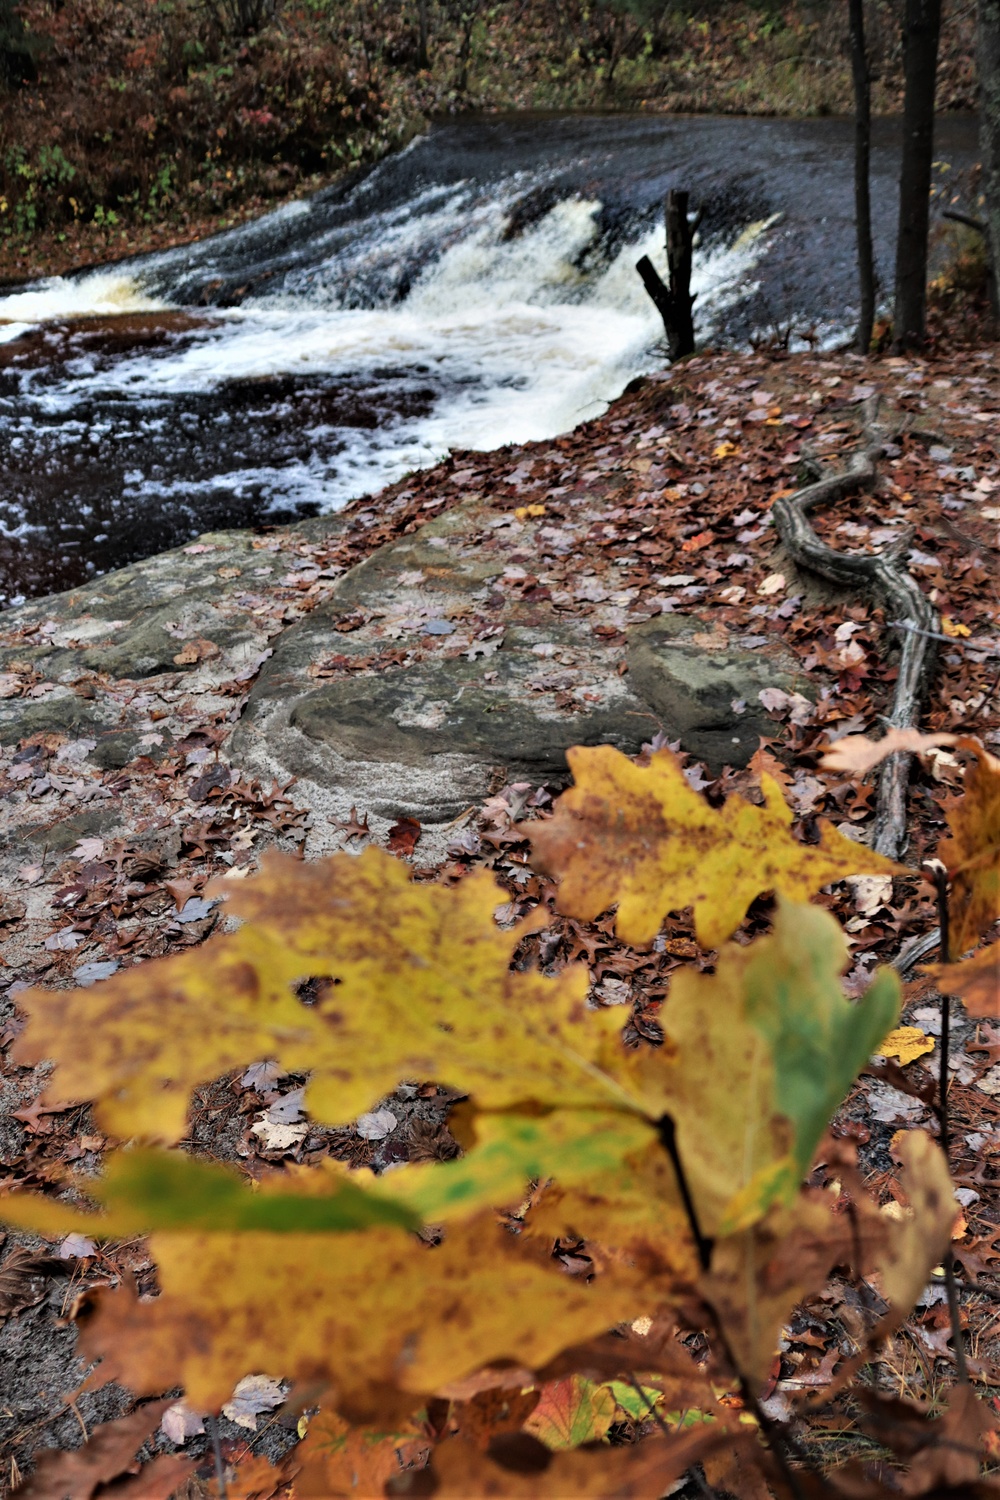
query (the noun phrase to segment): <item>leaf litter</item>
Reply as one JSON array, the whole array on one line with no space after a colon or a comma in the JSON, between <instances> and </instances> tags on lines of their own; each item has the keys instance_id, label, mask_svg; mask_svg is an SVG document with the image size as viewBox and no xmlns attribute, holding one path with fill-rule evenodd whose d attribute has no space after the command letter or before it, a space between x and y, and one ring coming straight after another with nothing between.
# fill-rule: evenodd
<instances>
[{"instance_id":1,"label":"leaf litter","mask_svg":"<svg viewBox=\"0 0 1000 1500\"><path fill-rule=\"evenodd\" d=\"M517 523L492 534L533 561L508 564L509 588L544 596L611 632L656 610L702 614L708 631L781 640L819 687L816 703L770 700L773 734L749 769L712 775L681 761L716 813L734 796L763 811L762 771L782 786L793 813L791 836L813 848L819 817L848 837L870 819L873 797L849 737L874 732L885 703L882 612L869 603L813 596L775 553L767 519L771 494L793 483L805 452L835 463L856 444L855 366L849 356L802 356L771 366L761 356L703 355L665 380L656 379L568 438L496 455L463 455L388 492L377 513L359 502L334 547L288 529L260 538L260 551L290 571L259 590L272 636L322 599L329 578L405 527L482 487ZM66 854L25 861L16 890L32 898L3 928L12 1002L29 984L64 985L201 943L218 918L205 889L210 878L253 871L266 845L320 852L293 787L262 787L226 764L221 746L252 678L239 669L226 681L143 702L134 685L94 680L90 690L146 716L143 752L122 770L100 771L68 736L37 736L3 757L15 803L63 820L110 797L120 800L129 839L79 837ZM911 567L951 626L928 711L914 806L910 868L943 836L949 804L965 781L993 818L988 757L955 758L955 736L974 732L987 746L1000 744L997 693L996 533L982 502L1000 482L985 418L1000 411L992 354L964 360L886 360L864 372L913 427L890 456L874 526L864 499L834 505L817 523L834 545L881 545L911 527ZM247 1057L239 1074L199 1084L187 1121L188 1139L262 1177L278 1154L292 1168L338 1157L352 1168L394 1163L372 1153L392 1141L408 1160L440 1159L457 1149L445 1122L455 1094L417 1078L368 1112L397 1122L380 1138L354 1126L295 1118L305 1077ZM662 1040L680 970L711 973L713 957L696 946L689 912L666 908L650 949L628 945L602 907L585 917L562 914L541 934L525 930L513 946L515 971L558 975L580 959L589 965L598 1007L623 998L637 1060ZM978 1020L959 1021L952 1034L955 1175L975 1193L954 1251L966 1273L988 1285L1000 1260L1000 1210L992 1183L1000 1166L1000 1109L981 1088L1000 1054L990 1028L991 960L979 956L987 996ZM501 788L452 835L446 851L430 846L416 880L452 887L487 869L508 891L510 923L555 904L556 887L529 867L530 837L547 831L553 787ZM897 1126L875 1096L902 1100L901 1120L922 1116L917 1090L932 1054L903 1040L888 1062L898 1070L881 1081L878 1060L853 1089L833 1128L841 1150L855 1153L885 1207L907 1205L892 1145ZM13 1067L24 1133L5 1158L8 1183L57 1191L67 1170L94 1171L107 1139L83 1105L54 1110L34 1102L41 1078ZM847 993L863 994L877 965L935 924L929 892L912 877L897 877L877 902L840 884L814 898L843 917L852 940ZM826 1292L811 1294L784 1337L773 1391L790 1399L837 1367L835 1319L851 1321L850 1287L835 1277ZM912 1315L912 1334L894 1334L890 1362L905 1390L920 1395L928 1361L949 1368L934 1302ZM77 1285L131 1276L152 1290L149 1252L108 1245ZM971 1327L983 1325L978 1381L1000 1386L989 1334L989 1296L963 1298ZM491 639L426 628L415 652L479 649L487 664ZM997 905L988 878L968 871L964 936ZM757 890L736 915L738 944L765 930L771 912ZM434 1468L458 1494L476 1465L442 1444ZM263 1105L274 1127L306 1127L299 1139L276 1147L252 1127ZM219 648L200 638L177 646L186 666L209 671ZM356 845L377 838L363 808L330 835ZM928 994L933 975L917 973L906 990L907 1014ZM594 518L588 531L575 530L571 502L584 496ZM420 825L395 832L398 852L414 858ZM30 672L12 672L11 692L25 696L40 686ZM248 1456L235 1431L223 1441L238 1473ZM615 1405L635 1436L656 1424ZM391 1454L420 1450L406 1434L386 1440ZM323 676L357 669L348 660L318 664ZM592 571L582 578L568 547L583 548ZM29 1456L37 1440L16 1437L9 1452ZM390 667L400 652L390 638L378 660ZM779 410L770 427L751 418L755 409ZM921 430L948 432L945 446L926 442Z\"/></svg>"}]
</instances>

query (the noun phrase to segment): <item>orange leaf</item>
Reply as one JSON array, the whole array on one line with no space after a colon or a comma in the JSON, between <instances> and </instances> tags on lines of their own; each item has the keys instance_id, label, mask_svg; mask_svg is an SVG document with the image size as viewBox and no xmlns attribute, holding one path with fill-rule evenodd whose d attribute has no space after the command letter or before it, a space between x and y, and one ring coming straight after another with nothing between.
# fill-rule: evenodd
<instances>
[{"instance_id":1,"label":"orange leaf","mask_svg":"<svg viewBox=\"0 0 1000 1500\"><path fill-rule=\"evenodd\" d=\"M1000 940L961 963L928 965L924 971L934 976L941 990L947 994L959 996L963 1001L969 1014L978 1017L1000 1018Z\"/></svg>"},{"instance_id":2,"label":"orange leaf","mask_svg":"<svg viewBox=\"0 0 1000 1500\"><path fill-rule=\"evenodd\" d=\"M989 755L977 740L962 738L955 749L971 758L965 774L964 795L947 816L952 837L939 847L938 853L948 869L952 884L951 901L951 952L959 956L973 946L1000 916L1000 761Z\"/></svg>"}]
</instances>

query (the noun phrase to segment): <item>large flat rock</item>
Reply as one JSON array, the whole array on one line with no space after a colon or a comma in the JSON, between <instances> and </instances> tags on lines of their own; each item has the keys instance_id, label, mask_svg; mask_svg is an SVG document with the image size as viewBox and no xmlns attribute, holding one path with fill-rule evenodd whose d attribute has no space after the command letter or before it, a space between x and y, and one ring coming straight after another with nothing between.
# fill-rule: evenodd
<instances>
[{"instance_id":1,"label":"large flat rock","mask_svg":"<svg viewBox=\"0 0 1000 1500\"><path fill-rule=\"evenodd\" d=\"M659 733L717 769L726 763L744 765L773 725L758 702L762 687L800 688L793 661L756 638L733 639L691 616L635 610L611 578L583 588L581 600L547 586L526 566L559 540L564 554L573 532L553 539L543 517L520 517L475 496L413 534L385 546L339 581L319 609L280 636L228 746L233 758L258 774L298 777L312 805L343 813L352 804L388 819L407 814L429 823L447 821L505 779L565 780L567 747L610 743L632 755Z\"/></svg>"}]
</instances>

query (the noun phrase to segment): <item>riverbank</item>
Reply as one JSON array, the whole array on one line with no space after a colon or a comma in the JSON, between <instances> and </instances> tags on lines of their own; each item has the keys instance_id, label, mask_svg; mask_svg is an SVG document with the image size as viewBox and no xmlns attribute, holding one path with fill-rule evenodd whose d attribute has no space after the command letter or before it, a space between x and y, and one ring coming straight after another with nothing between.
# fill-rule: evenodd
<instances>
[{"instance_id":1,"label":"riverbank","mask_svg":"<svg viewBox=\"0 0 1000 1500\"><path fill-rule=\"evenodd\" d=\"M246 35L220 21L220 10L182 2L167 9L134 3L32 1L18 7L26 28L19 44L23 77L0 87L0 282L46 275L202 238L329 184L401 147L431 119L474 111L565 110L813 116L850 113L852 100L843 7L730 3L685 13L668 10L644 23L614 7L548 6L531 0L496 8L469 6L457 21L447 5L432 5L428 59L422 66L415 12L402 8L372 27L363 4L276 9L273 21ZM973 11L955 2L946 6L937 101L944 112L976 108ZM901 105L900 4L880 0L869 8L877 114L898 113Z\"/></svg>"},{"instance_id":2,"label":"riverbank","mask_svg":"<svg viewBox=\"0 0 1000 1500\"><path fill-rule=\"evenodd\" d=\"M761 769L778 777L804 838L820 815L863 834L873 817L873 784L821 771L818 751L832 736L879 729L895 667L882 608L797 572L769 524L772 498L801 482L808 462L838 468L857 448L873 396L893 436L877 492L840 503L815 521L832 546L865 550L908 536L910 568L941 614L946 635L923 727L968 730L1000 745L999 453L1000 359L992 347L934 359L708 353L638 382L601 417L558 439L453 457L339 513L290 527L215 533L72 591L0 615L0 951L6 983L4 1049L18 1030L17 996L26 985L79 986L201 941L220 920L217 901L203 894L211 877L243 878L274 845L311 857L375 842L410 860L422 880L458 882L474 867L491 867L509 892L512 918L553 893L527 866L524 820L540 815L562 782L565 745L608 740L635 754L666 741L679 747L692 783L715 801L735 790L756 799ZM26 1469L40 1448L78 1446L85 1431L130 1409L130 1396L115 1386L65 1397L81 1379L59 1266L71 1271L78 1308L88 1287L133 1277L144 1293L156 1272L141 1241L92 1249L78 1238L32 1271L0 1332L0 1461ZM392 1096L393 1127L382 1140L313 1126L290 1098L301 1078L260 1079L229 1076L201 1093L190 1143L253 1174L331 1154L358 1166L447 1156L456 1150L443 1117ZM1000 1353L990 1329L1000 1203L980 1157L995 1136L992 1053L972 1026L958 1026L951 1102L956 1175L972 1174L954 1252L992 1292L966 1299L977 1380L1000 1386ZM20 1068L0 1062L0 1176L59 1193L67 1170L97 1171L106 1143L85 1110L40 1104L44 1072ZM688 914L671 915L666 942L647 953L618 943L607 924L559 920L546 963L588 954L599 1004L627 1002L636 1038L654 1039L672 971L696 953ZM895 896L840 888L827 898L853 937L850 989L936 921L929 894L915 877L897 882ZM887 1151L896 1128L928 1118L919 1100L868 1077L854 1090L842 1120L886 1203L897 1190ZM952 1370L934 1302L922 1305L883 1357L895 1393L918 1397ZM829 1301L811 1306L808 1342L785 1350L775 1389L786 1407L830 1378L841 1348ZM912 796L911 868L935 841L961 769L945 754L918 773ZM245 1431L222 1419L223 1456L236 1468L252 1459ZM838 1437L838 1456L868 1450L850 1420ZM276 1458L295 1433L277 1424L262 1449ZM910 985L908 1018L921 1027L921 979ZM183 1445L211 1463L203 1435ZM933 1053L906 1066L919 1078ZM177 1447L161 1430L155 1449Z\"/></svg>"}]
</instances>

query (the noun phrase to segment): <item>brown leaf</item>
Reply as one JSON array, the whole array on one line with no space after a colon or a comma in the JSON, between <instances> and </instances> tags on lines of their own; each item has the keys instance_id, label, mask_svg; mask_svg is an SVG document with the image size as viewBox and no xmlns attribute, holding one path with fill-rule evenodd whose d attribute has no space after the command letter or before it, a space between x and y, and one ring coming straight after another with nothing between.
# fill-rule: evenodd
<instances>
[{"instance_id":1,"label":"brown leaf","mask_svg":"<svg viewBox=\"0 0 1000 1500\"><path fill-rule=\"evenodd\" d=\"M421 836L422 829L418 820L407 817L401 817L389 830L387 847L393 853L405 857L412 854Z\"/></svg>"},{"instance_id":2,"label":"brown leaf","mask_svg":"<svg viewBox=\"0 0 1000 1500\"><path fill-rule=\"evenodd\" d=\"M194 665L214 658L220 655L220 649L214 642L202 637L196 637L184 643L180 652L175 655L173 659L174 664L181 666Z\"/></svg>"},{"instance_id":3,"label":"brown leaf","mask_svg":"<svg viewBox=\"0 0 1000 1500\"><path fill-rule=\"evenodd\" d=\"M66 1274L67 1263L21 1246L13 1246L0 1265L0 1319L6 1318L24 1309L35 1306L45 1297L49 1278L55 1274Z\"/></svg>"},{"instance_id":4,"label":"brown leaf","mask_svg":"<svg viewBox=\"0 0 1000 1500\"><path fill-rule=\"evenodd\" d=\"M1000 761L989 755L977 741L961 738L956 749L972 758L965 775L964 795L950 811L948 821L952 837L939 846L938 855L947 867L951 883L951 952L959 956L976 944L1000 916Z\"/></svg>"},{"instance_id":5,"label":"brown leaf","mask_svg":"<svg viewBox=\"0 0 1000 1500\"><path fill-rule=\"evenodd\" d=\"M44 1450L39 1457L35 1469L18 1493L18 1500L90 1500L99 1493L100 1487L121 1475L130 1467L139 1448L156 1429L165 1411L172 1403L171 1397L148 1403L124 1418L97 1427L83 1447L70 1451ZM139 1500L136 1493L129 1500Z\"/></svg>"},{"instance_id":6,"label":"brown leaf","mask_svg":"<svg viewBox=\"0 0 1000 1500\"><path fill-rule=\"evenodd\" d=\"M932 1424L927 1446L923 1447L902 1484L901 1493L910 1496L937 1494L947 1487L974 1484L979 1480L985 1433L998 1429L997 1420L968 1384L958 1384L950 1392L946 1409L941 1418Z\"/></svg>"},{"instance_id":7,"label":"brown leaf","mask_svg":"<svg viewBox=\"0 0 1000 1500\"><path fill-rule=\"evenodd\" d=\"M941 990L946 994L960 996L971 1016L986 1018L1000 1018L1000 940L968 959L954 964L938 964L926 966L924 971L934 976Z\"/></svg>"},{"instance_id":8,"label":"brown leaf","mask_svg":"<svg viewBox=\"0 0 1000 1500\"><path fill-rule=\"evenodd\" d=\"M487 1455L460 1438L448 1439L433 1451L431 1469L438 1483L433 1492L436 1500L488 1500L492 1497L524 1497L528 1500L567 1500L567 1496L577 1500L647 1500L662 1493L696 1461L731 1442L731 1436L711 1424L666 1440L655 1436L633 1446L552 1454L525 1433L496 1439ZM388 1493L406 1494L402 1484Z\"/></svg>"},{"instance_id":9,"label":"brown leaf","mask_svg":"<svg viewBox=\"0 0 1000 1500\"><path fill-rule=\"evenodd\" d=\"M828 771L840 771L863 775L894 753L906 752L920 755L938 747L955 745L960 737L951 733L925 734L915 729L898 729L892 728L877 742L863 735L848 735L837 741L824 755L820 763L822 769Z\"/></svg>"}]
</instances>

